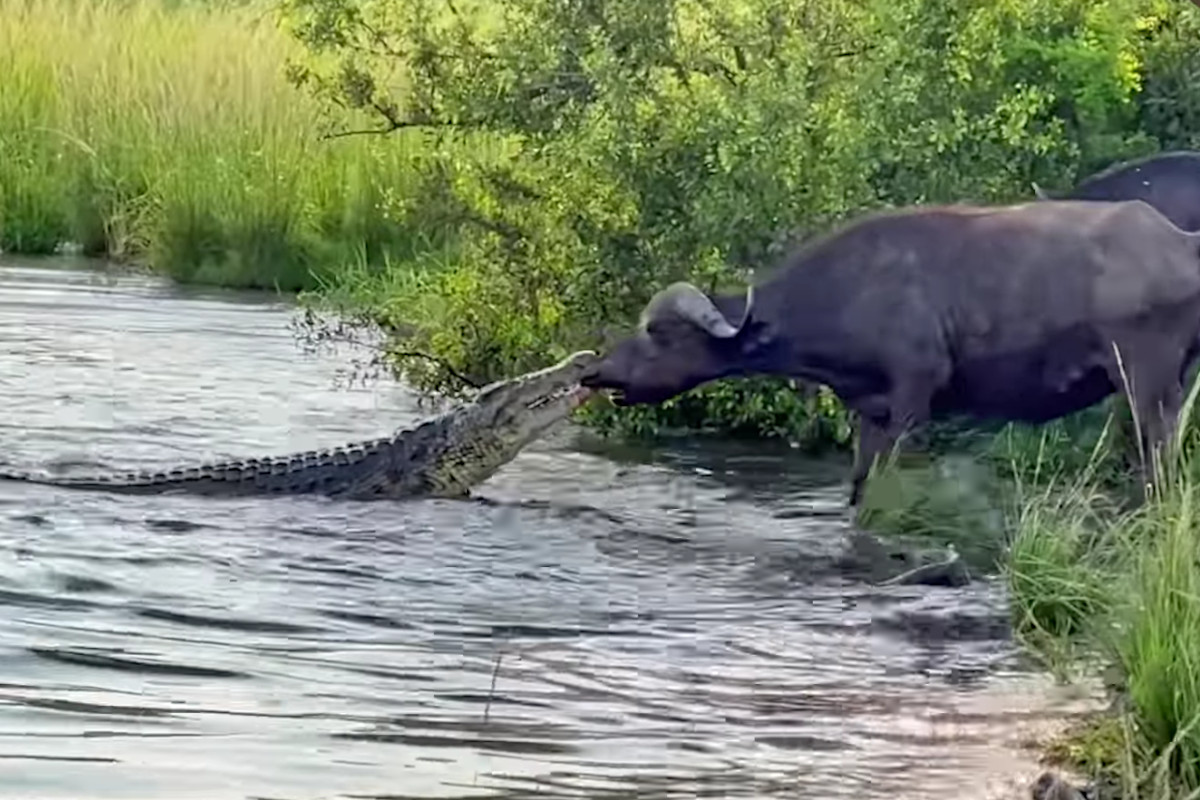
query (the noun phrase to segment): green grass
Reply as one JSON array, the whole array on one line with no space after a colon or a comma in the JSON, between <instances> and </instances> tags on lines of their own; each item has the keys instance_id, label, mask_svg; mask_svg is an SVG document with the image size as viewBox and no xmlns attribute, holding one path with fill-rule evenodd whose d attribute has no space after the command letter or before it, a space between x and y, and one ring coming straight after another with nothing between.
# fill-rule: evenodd
<instances>
[{"instance_id":1,"label":"green grass","mask_svg":"<svg viewBox=\"0 0 1200 800\"><path fill-rule=\"evenodd\" d=\"M404 256L427 242L412 217L420 195L412 165L423 153L418 133L322 139L325 122L318 101L287 83L284 68L299 46L280 29L266 5L166 4L159 0L0 0L0 209L0 249L29 254L47 253L69 241L92 255L138 260L183 282L296 290L317 286L317 279L355 257L377 265L388 255Z\"/></svg>"},{"instance_id":2,"label":"green grass","mask_svg":"<svg viewBox=\"0 0 1200 800\"><path fill-rule=\"evenodd\" d=\"M1193 416L1186 410L1176 454L1165 462L1154 498L1143 504L1128 503L1128 494L1114 493L1094 469L1081 471L1055 485L1017 491L1005 575L1009 587L1016 632L1032 652L1042 655L1050 666L1062 672L1100 668L1118 679L1122 703L1108 730L1119 732L1121 747L1112 748L1112 736L1104 736L1108 749L1121 755L1097 759L1090 732L1082 732L1063 750L1075 749L1077 764L1102 772L1121 785L1123 797L1161 798L1200 797L1200 454ZM1091 464L1100 465L1105 457L1097 450ZM1199 384L1194 384L1189 404L1194 403Z\"/></svg>"}]
</instances>

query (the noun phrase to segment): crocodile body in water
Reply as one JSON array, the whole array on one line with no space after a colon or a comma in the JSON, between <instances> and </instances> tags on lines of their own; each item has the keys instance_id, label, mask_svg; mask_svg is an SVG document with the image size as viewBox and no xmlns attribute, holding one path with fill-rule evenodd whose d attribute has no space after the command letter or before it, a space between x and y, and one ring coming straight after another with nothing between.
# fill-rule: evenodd
<instances>
[{"instance_id":1,"label":"crocodile body in water","mask_svg":"<svg viewBox=\"0 0 1200 800\"><path fill-rule=\"evenodd\" d=\"M0 468L0 480L18 481L80 489L131 494L159 494L178 493L224 496L316 494L349 499L393 499L418 496L463 497L512 459L525 447L585 401L590 391L578 386L580 376L599 357L591 351L579 351L551 367L481 388L473 401L388 437L321 450L280 456L216 462L162 471L142 471L81 476L59 476Z\"/></svg>"}]
</instances>

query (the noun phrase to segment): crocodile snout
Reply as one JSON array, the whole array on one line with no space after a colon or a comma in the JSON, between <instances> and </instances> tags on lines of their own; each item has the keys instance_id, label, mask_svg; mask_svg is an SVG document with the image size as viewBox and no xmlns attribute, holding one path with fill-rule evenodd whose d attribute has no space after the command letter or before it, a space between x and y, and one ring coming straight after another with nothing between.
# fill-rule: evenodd
<instances>
[{"instance_id":1,"label":"crocodile snout","mask_svg":"<svg viewBox=\"0 0 1200 800\"><path fill-rule=\"evenodd\" d=\"M598 352L590 350L584 350L572 354L567 360L574 366L577 371L578 380L581 380L590 375L597 374L602 359Z\"/></svg>"},{"instance_id":2,"label":"crocodile snout","mask_svg":"<svg viewBox=\"0 0 1200 800\"><path fill-rule=\"evenodd\" d=\"M594 389L599 388L599 383L601 374L599 361L587 366L581 375L579 383L583 388Z\"/></svg>"},{"instance_id":3,"label":"crocodile snout","mask_svg":"<svg viewBox=\"0 0 1200 800\"><path fill-rule=\"evenodd\" d=\"M590 368L601 361L601 356L596 351L590 350L582 350L574 353L567 357L567 361L578 367Z\"/></svg>"}]
</instances>

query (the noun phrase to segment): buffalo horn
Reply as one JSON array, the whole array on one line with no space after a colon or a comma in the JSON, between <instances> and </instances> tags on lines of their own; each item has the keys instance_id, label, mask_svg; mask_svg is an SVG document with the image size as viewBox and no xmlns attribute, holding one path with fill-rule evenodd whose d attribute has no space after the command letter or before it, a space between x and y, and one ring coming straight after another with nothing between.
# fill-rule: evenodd
<instances>
[{"instance_id":1,"label":"buffalo horn","mask_svg":"<svg viewBox=\"0 0 1200 800\"><path fill-rule=\"evenodd\" d=\"M678 282L663 290L658 300L662 307L668 307L682 317L691 321L714 337L721 338L731 338L736 336L749 318L753 299L753 288L748 286L745 308L742 319L736 327L732 325L707 295L688 282Z\"/></svg>"}]
</instances>

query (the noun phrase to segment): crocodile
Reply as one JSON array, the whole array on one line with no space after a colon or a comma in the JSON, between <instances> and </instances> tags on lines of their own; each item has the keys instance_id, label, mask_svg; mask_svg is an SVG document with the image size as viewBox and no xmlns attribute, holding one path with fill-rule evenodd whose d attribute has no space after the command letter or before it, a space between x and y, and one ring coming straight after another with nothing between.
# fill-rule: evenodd
<instances>
[{"instance_id":1,"label":"crocodile","mask_svg":"<svg viewBox=\"0 0 1200 800\"><path fill-rule=\"evenodd\" d=\"M0 468L0 479L69 488L127 494L194 494L212 496L285 495L317 494L352 500L391 499L420 496L466 498L473 487L490 477L528 445L586 401L591 392L579 386L579 378L599 357L594 351L579 351L548 368L484 386L470 402L387 437L296 454L203 463L188 467L79 476L54 475Z\"/></svg>"}]
</instances>

